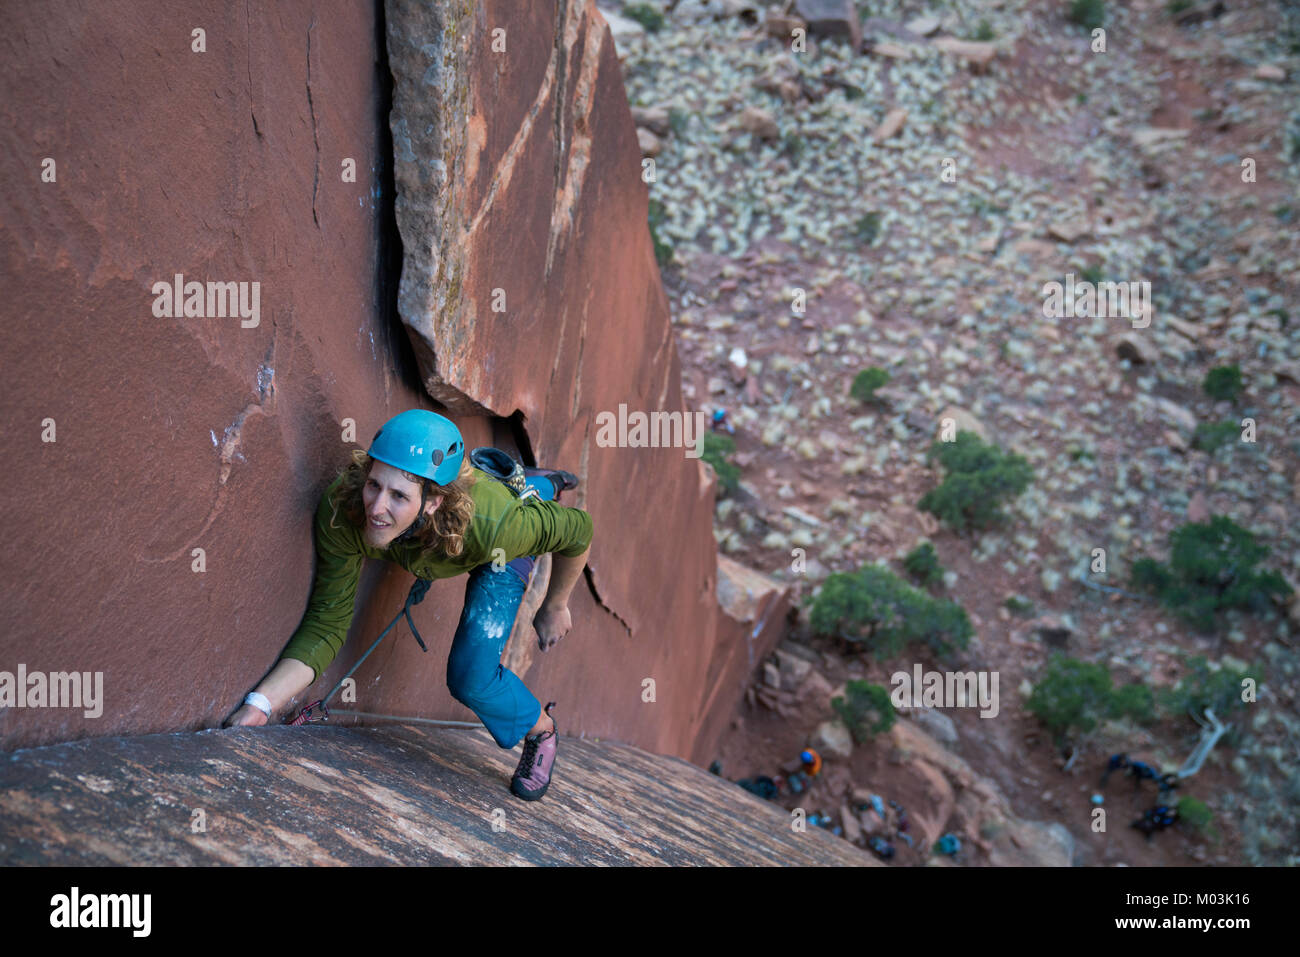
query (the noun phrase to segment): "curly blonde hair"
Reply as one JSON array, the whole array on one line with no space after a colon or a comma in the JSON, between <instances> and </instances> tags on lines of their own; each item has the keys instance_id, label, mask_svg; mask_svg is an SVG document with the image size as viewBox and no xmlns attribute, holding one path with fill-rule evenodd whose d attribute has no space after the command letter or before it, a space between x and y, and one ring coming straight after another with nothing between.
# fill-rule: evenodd
<instances>
[{"instance_id":1,"label":"curly blonde hair","mask_svg":"<svg viewBox=\"0 0 1300 957\"><path fill-rule=\"evenodd\" d=\"M464 537L474 516L475 505L469 491L476 481L470 461L467 456L462 462L457 478L449 485L439 485L430 480L402 470L398 470L405 478L426 490L429 500L441 494L445 498L434 513L410 536L430 550L434 550L451 557L459 556L464 551ZM363 491L374 461L365 450L355 449L351 453L352 462L345 468L343 477L331 500L332 509L331 527L336 527L334 520L341 508L348 521L357 528L363 528L366 520Z\"/></svg>"}]
</instances>

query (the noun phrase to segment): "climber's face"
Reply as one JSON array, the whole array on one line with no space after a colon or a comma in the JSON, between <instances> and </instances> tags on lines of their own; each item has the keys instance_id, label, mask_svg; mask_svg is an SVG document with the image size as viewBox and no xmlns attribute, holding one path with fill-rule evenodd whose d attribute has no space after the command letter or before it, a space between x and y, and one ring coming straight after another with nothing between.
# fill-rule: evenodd
<instances>
[{"instance_id":1,"label":"climber's face","mask_svg":"<svg viewBox=\"0 0 1300 957\"><path fill-rule=\"evenodd\" d=\"M363 499L366 515L364 541L371 547L384 548L416 520L420 503L420 486L403 475L401 471L383 462L373 461L367 481L363 489ZM425 515L431 516L443 500L443 496L432 496L426 504Z\"/></svg>"}]
</instances>

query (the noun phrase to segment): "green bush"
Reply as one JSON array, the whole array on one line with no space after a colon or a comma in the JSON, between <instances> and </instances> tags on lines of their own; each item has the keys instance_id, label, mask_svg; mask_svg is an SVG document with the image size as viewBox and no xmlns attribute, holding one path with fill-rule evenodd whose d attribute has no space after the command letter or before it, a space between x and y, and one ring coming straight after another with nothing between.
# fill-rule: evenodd
<instances>
[{"instance_id":1,"label":"green bush","mask_svg":"<svg viewBox=\"0 0 1300 957\"><path fill-rule=\"evenodd\" d=\"M1203 381L1202 386L1207 395L1216 400L1235 400L1244 385L1239 365L1235 365L1221 366L1210 369Z\"/></svg>"},{"instance_id":2,"label":"green bush","mask_svg":"<svg viewBox=\"0 0 1300 957\"><path fill-rule=\"evenodd\" d=\"M666 218L664 205L661 201L651 198L648 205L648 221L656 259L661 268L671 261L674 250L671 244L661 240L658 235L657 228L664 223Z\"/></svg>"},{"instance_id":3,"label":"green bush","mask_svg":"<svg viewBox=\"0 0 1300 957\"><path fill-rule=\"evenodd\" d=\"M1098 721L1111 715L1113 708L1112 679L1106 667L1069 658L1055 651L1050 657L1044 674L1035 685L1026 703L1027 710L1036 715L1053 734L1058 744L1062 744L1072 730L1087 732L1094 729Z\"/></svg>"},{"instance_id":4,"label":"green bush","mask_svg":"<svg viewBox=\"0 0 1300 957\"><path fill-rule=\"evenodd\" d=\"M862 744L868 741L874 734L888 731L895 724L896 714L887 688L862 680L855 680L846 684L847 702L844 697L836 696L831 701L832 708L849 729L855 743Z\"/></svg>"},{"instance_id":5,"label":"green bush","mask_svg":"<svg viewBox=\"0 0 1300 957\"><path fill-rule=\"evenodd\" d=\"M853 230L854 238L864 245L872 245L878 237L881 223L881 214L877 211L871 211L862 216L855 222Z\"/></svg>"},{"instance_id":6,"label":"green bush","mask_svg":"<svg viewBox=\"0 0 1300 957\"><path fill-rule=\"evenodd\" d=\"M1270 607L1269 596L1286 597L1292 589L1276 571L1257 572L1253 566L1269 552L1268 547L1257 543L1251 533L1224 516L1214 516L1208 523L1186 523L1170 534L1171 552L1168 566L1149 559L1139 559L1130 571L1130 582L1136 588L1154 593L1162 604L1203 633L1216 631L1219 611L1236 608L1262 613Z\"/></svg>"},{"instance_id":7,"label":"green bush","mask_svg":"<svg viewBox=\"0 0 1300 957\"><path fill-rule=\"evenodd\" d=\"M1230 714L1246 705L1241 696L1243 679L1252 678L1259 684L1259 670L1238 671L1228 668L1212 668L1206 657L1197 655L1186 658L1187 674L1172 688L1164 690L1161 695L1161 705L1171 716L1184 716L1191 712L1201 719L1206 708L1212 708L1219 719L1224 722Z\"/></svg>"},{"instance_id":8,"label":"green bush","mask_svg":"<svg viewBox=\"0 0 1300 957\"><path fill-rule=\"evenodd\" d=\"M739 486L740 468L726 458L735 451L735 443L730 437L709 431L704 434L700 457L712 467L717 475L719 487L725 495L734 493Z\"/></svg>"},{"instance_id":9,"label":"green bush","mask_svg":"<svg viewBox=\"0 0 1300 957\"><path fill-rule=\"evenodd\" d=\"M1197 423L1190 445L1195 449L1212 453L1225 446L1229 446L1241 438L1241 426L1233 422L1221 423Z\"/></svg>"},{"instance_id":10,"label":"green bush","mask_svg":"<svg viewBox=\"0 0 1300 957\"><path fill-rule=\"evenodd\" d=\"M649 32L657 32L664 26L665 20L662 12L649 3L640 2L627 5L623 10L623 15L639 23Z\"/></svg>"},{"instance_id":11,"label":"green bush","mask_svg":"<svg viewBox=\"0 0 1300 957\"><path fill-rule=\"evenodd\" d=\"M1023 456L1005 453L998 447L984 443L973 432L961 431L953 442L934 441L927 454L927 460L938 457L946 472L944 481L921 498L917 506L930 512L959 532L969 527L984 529L1004 517L1000 507L1002 502L1023 492L1033 477L1032 468Z\"/></svg>"},{"instance_id":12,"label":"green bush","mask_svg":"<svg viewBox=\"0 0 1300 957\"><path fill-rule=\"evenodd\" d=\"M797 165L807 150L806 140L801 136L793 132L782 135L779 154L783 156L787 156Z\"/></svg>"},{"instance_id":13,"label":"green bush","mask_svg":"<svg viewBox=\"0 0 1300 957\"><path fill-rule=\"evenodd\" d=\"M985 42L992 41L995 36L994 32L990 23L987 19L981 19L975 33L969 38L976 41Z\"/></svg>"},{"instance_id":14,"label":"green bush","mask_svg":"<svg viewBox=\"0 0 1300 957\"><path fill-rule=\"evenodd\" d=\"M1149 687L1139 682L1135 682L1113 691L1111 713L1113 717L1124 717L1141 724L1151 724L1155 719L1155 696Z\"/></svg>"},{"instance_id":15,"label":"green bush","mask_svg":"<svg viewBox=\"0 0 1300 957\"><path fill-rule=\"evenodd\" d=\"M924 586L928 587L940 583L943 579L944 570L938 561L937 554L932 544L928 542L924 542L912 550L903 560L904 568L910 575Z\"/></svg>"},{"instance_id":16,"label":"green bush","mask_svg":"<svg viewBox=\"0 0 1300 957\"><path fill-rule=\"evenodd\" d=\"M1089 30L1095 29L1102 26L1104 22L1104 5L1103 0L1072 0L1069 9L1068 16L1069 20Z\"/></svg>"},{"instance_id":17,"label":"green bush","mask_svg":"<svg viewBox=\"0 0 1300 957\"><path fill-rule=\"evenodd\" d=\"M1217 838L1217 830L1213 824L1213 813L1205 803L1194 797L1187 795L1180 798L1176 807L1179 821L1187 824L1197 833Z\"/></svg>"},{"instance_id":18,"label":"green bush","mask_svg":"<svg viewBox=\"0 0 1300 957\"><path fill-rule=\"evenodd\" d=\"M1014 614L1025 616L1029 616L1033 613L1034 607L1032 602L1022 596L1017 595L1013 595L1006 598L1003 604L1008 610Z\"/></svg>"},{"instance_id":19,"label":"green bush","mask_svg":"<svg viewBox=\"0 0 1300 957\"><path fill-rule=\"evenodd\" d=\"M1116 690L1106 666L1072 659L1055 651L1049 659L1045 672L1035 685L1026 703L1027 710L1037 715L1054 735L1058 743L1063 743L1072 730L1090 732L1099 720L1106 718L1127 718L1141 724L1149 724L1155 720L1155 696L1150 688L1136 681Z\"/></svg>"},{"instance_id":20,"label":"green bush","mask_svg":"<svg viewBox=\"0 0 1300 957\"><path fill-rule=\"evenodd\" d=\"M966 648L974 632L966 612L954 602L937 600L908 584L886 569L868 564L855 573L835 573L828 576L812 605L809 619L813 630L824 635L835 635L855 644L864 644L869 652L884 658L895 657L911 642L923 642L941 657L956 648Z\"/></svg>"},{"instance_id":21,"label":"green bush","mask_svg":"<svg viewBox=\"0 0 1300 957\"><path fill-rule=\"evenodd\" d=\"M850 396L864 402L871 402L876 401L875 390L885 385L890 379L889 373L881 367L870 367L859 372L853 380L850 390Z\"/></svg>"}]
</instances>

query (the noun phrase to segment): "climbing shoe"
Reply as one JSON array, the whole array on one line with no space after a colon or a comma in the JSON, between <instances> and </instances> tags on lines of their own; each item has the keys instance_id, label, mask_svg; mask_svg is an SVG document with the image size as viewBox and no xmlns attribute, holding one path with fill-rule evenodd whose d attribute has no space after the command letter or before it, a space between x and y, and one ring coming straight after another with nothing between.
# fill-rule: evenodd
<instances>
[{"instance_id":1,"label":"climbing shoe","mask_svg":"<svg viewBox=\"0 0 1300 957\"><path fill-rule=\"evenodd\" d=\"M534 801L542 798L549 787L557 750L558 724L555 730L525 737L522 756L511 782L511 792L524 800ZM549 702L544 709L549 717L556 702Z\"/></svg>"},{"instance_id":2,"label":"climbing shoe","mask_svg":"<svg viewBox=\"0 0 1300 957\"><path fill-rule=\"evenodd\" d=\"M543 476L549 479L558 491L566 490L578 487L579 481L577 476L570 472L562 470L550 470L543 473Z\"/></svg>"}]
</instances>

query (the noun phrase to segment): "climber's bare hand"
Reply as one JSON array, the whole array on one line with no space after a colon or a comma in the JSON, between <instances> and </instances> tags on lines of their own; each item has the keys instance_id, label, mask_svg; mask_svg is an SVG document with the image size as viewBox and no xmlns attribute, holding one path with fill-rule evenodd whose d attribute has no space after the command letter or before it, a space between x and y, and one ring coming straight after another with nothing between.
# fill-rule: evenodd
<instances>
[{"instance_id":1,"label":"climber's bare hand","mask_svg":"<svg viewBox=\"0 0 1300 957\"><path fill-rule=\"evenodd\" d=\"M225 726L229 727L238 726L259 726L266 725L269 721L268 716L259 709L251 705L244 704L226 720Z\"/></svg>"},{"instance_id":2,"label":"climber's bare hand","mask_svg":"<svg viewBox=\"0 0 1300 957\"><path fill-rule=\"evenodd\" d=\"M553 607L543 604L539 609L533 620L534 627L537 631L539 647L544 653L552 647L572 628L572 621L570 612L566 605Z\"/></svg>"}]
</instances>

